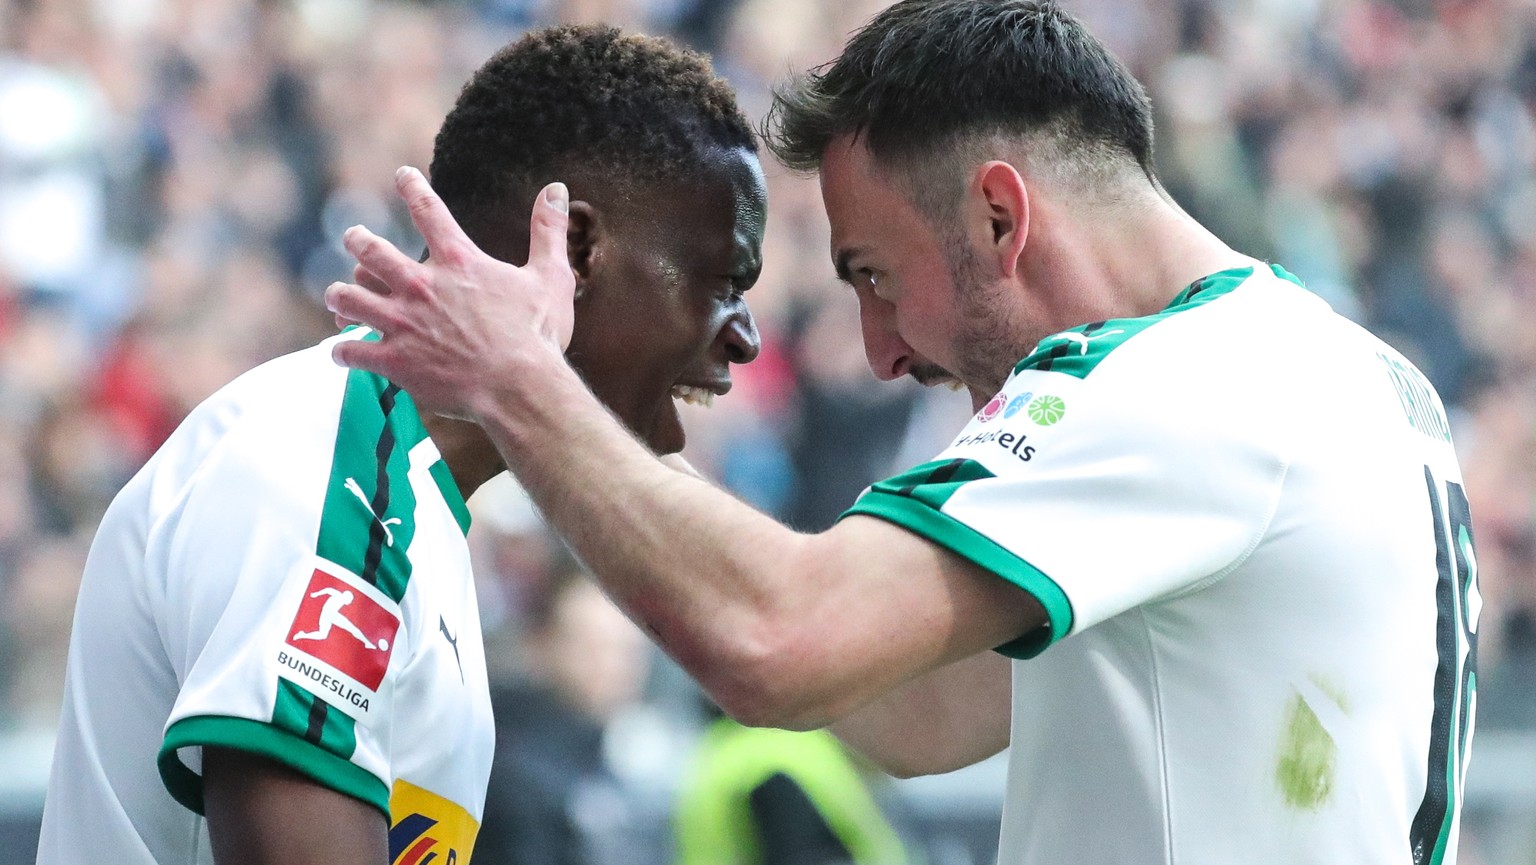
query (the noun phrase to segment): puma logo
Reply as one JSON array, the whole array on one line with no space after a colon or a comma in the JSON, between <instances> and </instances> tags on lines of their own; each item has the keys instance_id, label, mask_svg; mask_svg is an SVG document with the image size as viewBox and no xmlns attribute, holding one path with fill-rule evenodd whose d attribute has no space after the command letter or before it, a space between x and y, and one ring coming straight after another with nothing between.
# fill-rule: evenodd
<instances>
[{"instance_id":1,"label":"puma logo","mask_svg":"<svg viewBox=\"0 0 1536 865\"><path fill-rule=\"evenodd\" d=\"M1066 340L1080 346L1080 356L1085 356L1089 348L1089 343L1093 340L1124 333L1120 328L1090 335L1072 331L1062 332L1046 338L1050 340Z\"/></svg>"},{"instance_id":2,"label":"puma logo","mask_svg":"<svg viewBox=\"0 0 1536 865\"><path fill-rule=\"evenodd\" d=\"M440 615L439 619L440 631L453 649L455 654L456 665L458 666L461 677L461 684L464 681L462 665L457 646L457 639L448 630L445 619Z\"/></svg>"},{"instance_id":3,"label":"puma logo","mask_svg":"<svg viewBox=\"0 0 1536 865\"><path fill-rule=\"evenodd\" d=\"M398 518L381 519L373 509L373 505L362 489L359 483L353 477L347 477L344 484L347 490L353 494L364 506L375 521L379 523L386 535L386 545L393 547L393 537L390 526L402 524L402 520Z\"/></svg>"}]
</instances>

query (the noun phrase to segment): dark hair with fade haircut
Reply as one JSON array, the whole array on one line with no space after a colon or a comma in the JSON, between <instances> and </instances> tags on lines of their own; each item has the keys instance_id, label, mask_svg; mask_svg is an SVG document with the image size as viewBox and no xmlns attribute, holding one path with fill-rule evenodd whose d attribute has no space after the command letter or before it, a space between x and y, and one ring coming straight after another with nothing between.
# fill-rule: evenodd
<instances>
[{"instance_id":1,"label":"dark hair with fade haircut","mask_svg":"<svg viewBox=\"0 0 1536 865\"><path fill-rule=\"evenodd\" d=\"M1152 180L1153 125L1150 102L1142 86L1118 60L1074 18L1050 0L902 0L877 15L850 39L839 58L779 88L763 129L770 148L790 169L817 171L828 144L849 133L859 136L877 163L888 168L918 168L945 149L961 147L970 139L987 135L1018 136L1042 132L1053 138L1053 155L1080 164L1130 159Z\"/></svg>"},{"instance_id":2,"label":"dark hair with fade haircut","mask_svg":"<svg viewBox=\"0 0 1536 865\"><path fill-rule=\"evenodd\" d=\"M497 52L469 79L436 136L430 174L433 187L472 239L484 244L484 235L513 215L523 221L537 191L552 180L566 180L579 197L583 180L621 185L685 178L696 171L702 158L714 148L758 150L751 126L738 107L731 86L715 75L707 57L659 38L624 33L608 26L563 26L531 32Z\"/></svg>"}]
</instances>

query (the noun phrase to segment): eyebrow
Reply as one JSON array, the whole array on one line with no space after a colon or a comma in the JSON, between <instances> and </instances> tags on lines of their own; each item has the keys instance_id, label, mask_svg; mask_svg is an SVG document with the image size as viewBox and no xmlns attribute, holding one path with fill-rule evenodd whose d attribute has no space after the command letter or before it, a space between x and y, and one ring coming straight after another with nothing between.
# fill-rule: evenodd
<instances>
[{"instance_id":1,"label":"eyebrow","mask_svg":"<svg viewBox=\"0 0 1536 865\"><path fill-rule=\"evenodd\" d=\"M852 284L850 264L854 257L865 252L861 247L839 249L834 255L834 265L837 277L841 282Z\"/></svg>"}]
</instances>

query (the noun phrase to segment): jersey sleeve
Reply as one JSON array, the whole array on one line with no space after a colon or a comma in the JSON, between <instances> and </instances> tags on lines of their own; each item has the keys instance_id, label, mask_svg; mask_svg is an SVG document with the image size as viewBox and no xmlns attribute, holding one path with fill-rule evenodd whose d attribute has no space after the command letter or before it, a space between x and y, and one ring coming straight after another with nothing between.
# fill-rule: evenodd
<instances>
[{"instance_id":1,"label":"jersey sleeve","mask_svg":"<svg viewBox=\"0 0 1536 865\"><path fill-rule=\"evenodd\" d=\"M202 813L201 748L215 745L255 753L293 768L325 786L389 812L391 720L396 682L411 656L413 639L409 610L403 610L411 521L388 515L413 513L404 450L383 446L391 434L384 415L348 409L313 441L270 426L234 434L201 466L161 528L152 533L151 554L164 557L165 595L158 603L162 635L180 684L159 756L160 772L169 792L186 807ZM369 447L348 446L360 437L347 425L371 423Z\"/></svg>"},{"instance_id":2,"label":"jersey sleeve","mask_svg":"<svg viewBox=\"0 0 1536 865\"><path fill-rule=\"evenodd\" d=\"M954 552L1033 595L1048 613L1049 625L998 648L1015 658L1030 658L1058 640L1138 606L1201 587L1231 570L1256 546L1276 506L1286 467L1278 431L1266 424L1262 390L1235 369L1180 372L1126 347L1123 355L1097 365L1092 376L1021 368L937 459L871 486L844 516L859 514L888 520Z\"/></svg>"}]
</instances>

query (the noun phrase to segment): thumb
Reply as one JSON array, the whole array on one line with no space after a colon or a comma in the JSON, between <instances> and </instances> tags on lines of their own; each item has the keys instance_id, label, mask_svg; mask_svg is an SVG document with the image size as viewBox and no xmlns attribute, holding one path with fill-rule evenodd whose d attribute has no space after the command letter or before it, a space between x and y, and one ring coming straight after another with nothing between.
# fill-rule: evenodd
<instances>
[{"instance_id":1,"label":"thumb","mask_svg":"<svg viewBox=\"0 0 1536 865\"><path fill-rule=\"evenodd\" d=\"M549 269L557 273L569 271L567 231L569 220L569 191L563 183L556 182L548 185L542 190L535 203L530 227L529 264Z\"/></svg>"}]
</instances>

